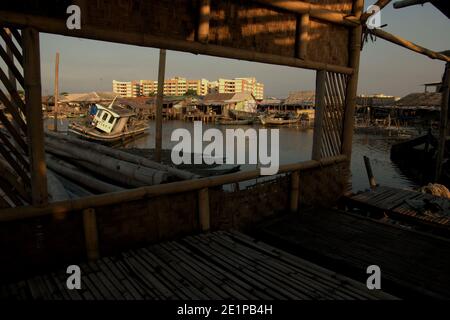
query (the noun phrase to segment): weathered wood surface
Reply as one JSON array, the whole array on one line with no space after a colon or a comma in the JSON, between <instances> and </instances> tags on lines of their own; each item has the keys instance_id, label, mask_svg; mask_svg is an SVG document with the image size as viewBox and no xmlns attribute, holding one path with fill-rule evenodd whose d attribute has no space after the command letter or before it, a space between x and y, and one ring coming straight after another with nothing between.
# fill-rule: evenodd
<instances>
[{"instance_id":1,"label":"weathered wood surface","mask_svg":"<svg viewBox=\"0 0 450 320\"><path fill-rule=\"evenodd\" d=\"M365 281L368 277L366 270L369 265L378 265L381 270L381 288L390 292L402 298L415 297L428 297L446 299L450 298L450 240L380 222L357 215L350 214L331 209L312 209L303 211L298 215L288 215L261 225L258 232L258 237L270 243L274 243L297 255L360 281Z\"/></svg>"},{"instance_id":2,"label":"weathered wood surface","mask_svg":"<svg viewBox=\"0 0 450 320\"><path fill-rule=\"evenodd\" d=\"M443 228L450 229L450 199L443 198L410 190L406 190L383 186L379 186L373 190L368 191L351 196L347 198L348 202L356 206L361 206L376 211L383 212L389 216L398 219L410 222L430 225L439 228ZM434 212L425 209L431 206L441 210Z\"/></svg>"},{"instance_id":3,"label":"weathered wood surface","mask_svg":"<svg viewBox=\"0 0 450 320\"><path fill-rule=\"evenodd\" d=\"M196 299L362 299L390 299L394 297L379 291L370 291L362 284L255 240L241 233L232 231L211 233L187 237L178 241L164 243L126 252L114 257L105 258L80 265L82 273L81 290L66 290L67 275L62 270L12 284L0 286L0 299L79 300Z\"/></svg>"}]
</instances>

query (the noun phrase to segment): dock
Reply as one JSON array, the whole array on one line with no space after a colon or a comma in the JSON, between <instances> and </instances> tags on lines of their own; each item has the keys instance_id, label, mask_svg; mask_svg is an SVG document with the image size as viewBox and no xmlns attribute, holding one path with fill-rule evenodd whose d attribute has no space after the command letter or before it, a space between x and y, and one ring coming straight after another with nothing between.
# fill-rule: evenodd
<instances>
[{"instance_id":1,"label":"dock","mask_svg":"<svg viewBox=\"0 0 450 320\"><path fill-rule=\"evenodd\" d=\"M318 208L303 211L297 215L288 215L263 223L254 236L273 245L280 246L291 253L330 269L348 276L352 276L356 280L362 281L368 278L366 270L369 265L379 265L381 272L381 288L401 298L427 298L450 299L450 241L447 239L393 225L358 215L348 213L333 209Z\"/></svg>"},{"instance_id":2,"label":"dock","mask_svg":"<svg viewBox=\"0 0 450 320\"><path fill-rule=\"evenodd\" d=\"M379 186L374 189L345 197L345 201L348 205L361 208L370 212L379 213L383 214L402 222L406 222L415 226L430 228L450 235L450 199L434 196L433 195L411 190L401 189L385 186Z\"/></svg>"},{"instance_id":3,"label":"dock","mask_svg":"<svg viewBox=\"0 0 450 320\"><path fill-rule=\"evenodd\" d=\"M318 266L300 258L256 240L242 233L231 230L189 236L180 240L162 243L139 249L127 251L113 257L105 257L98 260L80 265L82 282L80 290L68 290L66 286L67 275L64 269L12 284L0 286L0 299L73 300L124 300L215 299L250 299L254 300L321 299L356 300L391 299L395 297L381 291L367 289L366 285Z\"/></svg>"}]
</instances>

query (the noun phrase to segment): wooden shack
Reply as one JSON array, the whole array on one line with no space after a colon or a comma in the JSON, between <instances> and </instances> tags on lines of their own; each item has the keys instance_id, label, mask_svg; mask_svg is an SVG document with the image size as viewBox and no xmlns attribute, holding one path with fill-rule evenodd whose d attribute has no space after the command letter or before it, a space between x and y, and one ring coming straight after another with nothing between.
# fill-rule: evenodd
<instances>
[{"instance_id":1,"label":"wooden shack","mask_svg":"<svg viewBox=\"0 0 450 320\"><path fill-rule=\"evenodd\" d=\"M0 34L4 42L1 53L2 64L0 79L6 89L0 89L0 99L10 117L0 113L0 119L5 129L0 132L1 170L0 187L3 195L20 201L5 201L0 196L0 269L2 278L34 272L53 266L114 253L120 250L196 232L231 228L244 229L265 218L286 210L296 212L304 205L332 205L347 189L359 64L363 0L317 0L295 1L257 0L252 1L232 0L211 1L207 0L125 0L71 1L18 0L0 2ZM260 170L246 171L221 176L168 183L49 203L44 134L42 116L39 36L41 32L138 46L158 48L316 70L315 106L316 112L313 153L311 161L281 165L277 178L268 182L257 180L253 187L232 192L225 191L222 186L260 178ZM67 20L79 11L80 29ZM25 103L17 94L21 87L25 92Z\"/></svg>"}]
</instances>

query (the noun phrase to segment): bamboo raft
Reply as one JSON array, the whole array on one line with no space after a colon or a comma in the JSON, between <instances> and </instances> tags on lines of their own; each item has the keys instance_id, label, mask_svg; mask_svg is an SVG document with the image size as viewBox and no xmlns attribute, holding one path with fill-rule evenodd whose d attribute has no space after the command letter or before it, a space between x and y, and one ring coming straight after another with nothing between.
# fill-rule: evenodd
<instances>
[{"instance_id":1,"label":"bamboo raft","mask_svg":"<svg viewBox=\"0 0 450 320\"><path fill-rule=\"evenodd\" d=\"M163 243L140 249L128 251L114 257L109 257L80 265L82 277L81 290L66 290L67 274L62 270L0 287L0 299L77 300L88 300L197 299L250 299L254 300L265 299L335 299L344 300L393 299L394 297L380 291L370 291L362 284L253 239L241 233L230 231L191 236L177 241Z\"/></svg>"},{"instance_id":2,"label":"bamboo raft","mask_svg":"<svg viewBox=\"0 0 450 320\"><path fill-rule=\"evenodd\" d=\"M433 195L410 190L406 190L383 186L378 186L375 189L346 197L345 200L350 206L360 207L369 211L382 213L399 221L403 221L417 225L425 225L434 228L450 231L450 199L438 197Z\"/></svg>"}]
</instances>

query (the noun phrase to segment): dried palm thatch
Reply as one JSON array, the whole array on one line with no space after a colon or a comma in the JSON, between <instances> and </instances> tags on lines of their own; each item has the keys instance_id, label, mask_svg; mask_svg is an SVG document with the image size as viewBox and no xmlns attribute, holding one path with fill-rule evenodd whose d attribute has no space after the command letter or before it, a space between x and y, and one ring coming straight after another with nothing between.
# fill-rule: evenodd
<instances>
[{"instance_id":1,"label":"dried palm thatch","mask_svg":"<svg viewBox=\"0 0 450 320\"><path fill-rule=\"evenodd\" d=\"M396 105L400 107L419 107L436 108L440 108L442 96L440 92L424 92L422 93L413 93L409 94L397 101Z\"/></svg>"}]
</instances>

